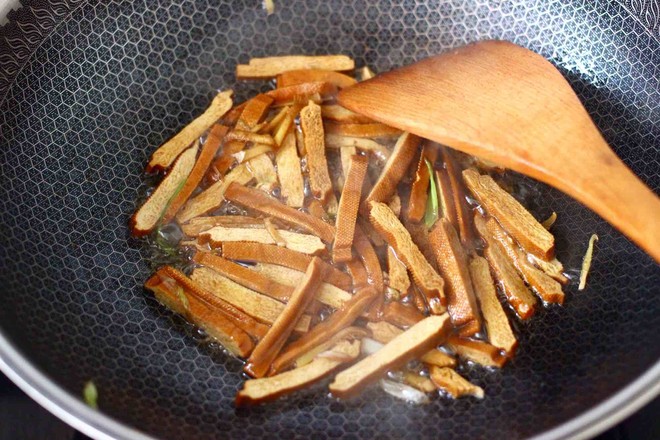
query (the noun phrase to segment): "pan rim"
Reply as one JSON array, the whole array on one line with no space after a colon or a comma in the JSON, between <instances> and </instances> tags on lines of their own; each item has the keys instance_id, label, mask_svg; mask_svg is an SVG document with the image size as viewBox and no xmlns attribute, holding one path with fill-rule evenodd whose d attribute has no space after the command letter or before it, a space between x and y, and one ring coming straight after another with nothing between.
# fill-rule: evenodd
<instances>
[{"instance_id":1,"label":"pan rim","mask_svg":"<svg viewBox=\"0 0 660 440\"><path fill-rule=\"evenodd\" d=\"M103 413L89 407L38 369L12 344L0 328L0 370L27 395L59 419L88 436L98 440L124 439L129 440L155 440L155 438L133 428ZM589 439L603 432L639 409L660 394L660 359L639 377L593 407L556 427L530 438L532 440Z\"/></svg>"}]
</instances>

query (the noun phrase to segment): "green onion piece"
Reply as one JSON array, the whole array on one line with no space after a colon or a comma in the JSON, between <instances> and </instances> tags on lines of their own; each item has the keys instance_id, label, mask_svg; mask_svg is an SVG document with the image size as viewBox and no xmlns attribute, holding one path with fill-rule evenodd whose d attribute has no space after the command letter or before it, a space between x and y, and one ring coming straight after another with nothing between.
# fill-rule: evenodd
<instances>
[{"instance_id":1,"label":"green onion piece","mask_svg":"<svg viewBox=\"0 0 660 440\"><path fill-rule=\"evenodd\" d=\"M583 259L579 282L578 290L583 290L586 286L587 277L590 270L591 265L593 256L594 242L598 241L599 238L597 234L593 234L590 238L587 250Z\"/></svg>"},{"instance_id":2,"label":"green onion piece","mask_svg":"<svg viewBox=\"0 0 660 440\"><path fill-rule=\"evenodd\" d=\"M98 408L97 402L98 396L98 391L93 381L89 380L85 385L83 391L83 398L86 404L94 409Z\"/></svg>"},{"instance_id":3,"label":"green onion piece","mask_svg":"<svg viewBox=\"0 0 660 440\"><path fill-rule=\"evenodd\" d=\"M434 176L434 171L432 165L426 158L425 161L428 169L429 177L429 196L427 200L426 210L425 217L425 224L428 230L434 225L438 218L438 209L439 205L438 198L438 193Z\"/></svg>"},{"instance_id":4,"label":"green onion piece","mask_svg":"<svg viewBox=\"0 0 660 440\"><path fill-rule=\"evenodd\" d=\"M160 214L160 216L158 222L159 226L162 223L163 217L168 210L171 204L182 190L185 185L188 179L184 179L184 180L180 182L175 191L164 208Z\"/></svg>"},{"instance_id":5,"label":"green onion piece","mask_svg":"<svg viewBox=\"0 0 660 440\"><path fill-rule=\"evenodd\" d=\"M543 227L547 230L549 230L554 224L557 219L557 213L553 211L551 215L545 220L541 223Z\"/></svg>"},{"instance_id":6,"label":"green onion piece","mask_svg":"<svg viewBox=\"0 0 660 440\"><path fill-rule=\"evenodd\" d=\"M264 0L264 8L266 9L267 13L267 15L270 15L274 13L275 11L275 5L273 0Z\"/></svg>"},{"instance_id":7,"label":"green onion piece","mask_svg":"<svg viewBox=\"0 0 660 440\"><path fill-rule=\"evenodd\" d=\"M159 227L155 232L154 241L158 248L162 251L167 255L171 257L177 255L178 251L176 246L174 246L167 241L163 235Z\"/></svg>"}]
</instances>

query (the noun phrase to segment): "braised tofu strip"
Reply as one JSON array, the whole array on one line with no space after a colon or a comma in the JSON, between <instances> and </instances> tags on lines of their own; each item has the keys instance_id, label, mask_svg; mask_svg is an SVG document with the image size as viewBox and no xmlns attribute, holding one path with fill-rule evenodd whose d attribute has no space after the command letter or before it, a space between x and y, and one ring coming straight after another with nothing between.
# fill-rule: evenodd
<instances>
[{"instance_id":1,"label":"braised tofu strip","mask_svg":"<svg viewBox=\"0 0 660 440\"><path fill-rule=\"evenodd\" d=\"M256 58L236 68L240 79L276 79L276 88L234 106L230 91L218 93L206 110L153 153L146 169L164 176L129 221L133 236L146 236L165 261L144 285L164 305L199 327L232 354L245 361L244 371L250 376L236 396L237 406L266 403L336 374L329 387L334 396L348 398L373 383L395 397L414 394L417 402L428 401L427 394L483 397L484 390L461 375L464 362L499 369L514 356L519 342L511 326L512 319L529 319L543 305L565 301L562 285L569 281L554 254L554 238L548 230L557 215L540 224L498 181L503 169L490 167L446 147L377 122L340 106L335 93L373 75L367 66L357 78L352 75L353 60L341 55Z\"/></svg>"}]
</instances>

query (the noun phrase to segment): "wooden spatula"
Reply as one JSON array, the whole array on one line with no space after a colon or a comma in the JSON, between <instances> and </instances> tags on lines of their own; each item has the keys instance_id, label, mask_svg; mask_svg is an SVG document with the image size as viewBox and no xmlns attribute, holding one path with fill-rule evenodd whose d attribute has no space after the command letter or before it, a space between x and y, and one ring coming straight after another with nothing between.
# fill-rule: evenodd
<instances>
[{"instance_id":1,"label":"wooden spatula","mask_svg":"<svg viewBox=\"0 0 660 440\"><path fill-rule=\"evenodd\" d=\"M631 172L609 147L568 83L554 66L538 54L508 42L498 41L483 41L391 71L343 90L339 95L339 102L349 109L390 125L476 156L481 157L554 186L586 205L630 238L660 263L660 199Z\"/></svg>"}]
</instances>

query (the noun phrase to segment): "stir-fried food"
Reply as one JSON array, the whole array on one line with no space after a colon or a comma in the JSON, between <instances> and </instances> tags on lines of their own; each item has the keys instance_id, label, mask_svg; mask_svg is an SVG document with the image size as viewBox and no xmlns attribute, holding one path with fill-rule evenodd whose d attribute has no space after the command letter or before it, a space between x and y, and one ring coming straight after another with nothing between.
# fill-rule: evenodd
<instances>
[{"instance_id":1,"label":"stir-fried food","mask_svg":"<svg viewBox=\"0 0 660 440\"><path fill-rule=\"evenodd\" d=\"M564 303L563 285L569 281L555 255L555 239L549 231L557 215L541 223L497 181L505 171L406 132L385 125L344 108L336 102L336 91L374 76L366 66L353 76L354 62L346 55L265 57L237 67L238 79L275 80L276 88L235 105L231 90L218 93L203 113L154 151L146 170L164 174L129 221L133 236L145 236L162 260L144 286L164 305L202 330L245 364L243 370L249 377L235 398L238 406L261 404L294 392L330 376L330 393L347 399L369 385L378 385L388 394L419 403L427 402L431 394L454 398L485 395L481 386L470 382L466 363L491 369L504 367L519 349L514 320L527 320L544 305Z\"/></svg>"}]
</instances>

